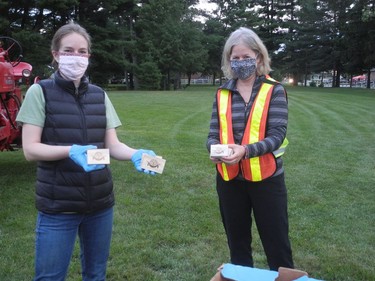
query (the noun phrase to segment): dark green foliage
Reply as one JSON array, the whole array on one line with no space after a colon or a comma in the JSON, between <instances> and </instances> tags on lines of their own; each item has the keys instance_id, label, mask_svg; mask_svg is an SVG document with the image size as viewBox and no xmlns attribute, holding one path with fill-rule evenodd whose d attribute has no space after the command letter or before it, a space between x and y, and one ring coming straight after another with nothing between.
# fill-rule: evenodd
<instances>
[{"instance_id":1,"label":"dark green foliage","mask_svg":"<svg viewBox=\"0 0 375 281\"><path fill-rule=\"evenodd\" d=\"M136 74L139 80L139 89L150 90L156 90L160 88L160 84L161 74L156 64L152 61L146 62L148 61L143 61L145 62L140 63L138 67L137 66Z\"/></svg>"},{"instance_id":2,"label":"dark green foliage","mask_svg":"<svg viewBox=\"0 0 375 281\"><path fill-rule=\"evenodd\" d=\"M52 58L49 49L50 41L57 28L69 21L73 20L83 25L93 37L93 50L89 72L91 80L96 84L105 85L113 77L120 77L127 80L128 89L137 89L141 85L150 88L154 86L137 75L137 70L144 64L151 64L156 66L161 88L167 90L180 87L178 80L183 76L190 78L193 74L200 73L218 78L222 76L220 68L222 47L229 33L242 25L255 30L268 48L272 61L272 69L282 77L293 76L295 81L303 81L308 74L329 71L334 73L333 86L339 86L339 76L347 77L368 72L375 66L375 16L373 0L344 0L340 1L304 0L244 0L240 1L228 0L210 0L209 3L216 3L216 9L208 13L193 7L199 0L121 0L101 1L65 0L42 1L0 1L0 35L13 37L19 40L24 50L24 60L33 64L34 74L43 77L49 75L52 70L48 65ZM206 22L201 22L197 16L203 17Z\"/></svg>"}]
</instances>

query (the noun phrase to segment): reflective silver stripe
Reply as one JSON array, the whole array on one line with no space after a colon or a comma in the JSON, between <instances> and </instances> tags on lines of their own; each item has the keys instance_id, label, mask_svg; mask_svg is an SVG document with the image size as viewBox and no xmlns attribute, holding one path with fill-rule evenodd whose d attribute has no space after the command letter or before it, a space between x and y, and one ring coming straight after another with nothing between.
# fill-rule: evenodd
<instances>
[{"instance_id":1,"label":"reflective silver stripe","mask_svg":"<svg viewBox=\"0 0 375 281\"><path fill-rule=\"evenodd\" d=\"M285 146L284 148L280 148L272 152L276 158L280 157L281 156L285 153Z\"/></svg>"},{"instance_id":2,"label":"reflective silver stripe","mask_svg":"<svg viewBox=\"0 0 375 281\"><path fill-rule=\"evenodd\" d=\"M289 143L289 141L285 138L282 144L279 148L279 149L276 150L272 152L276 158L280 157L281 156L285 153L285 150L287 146Z\"/></svg>"}]
</instances>

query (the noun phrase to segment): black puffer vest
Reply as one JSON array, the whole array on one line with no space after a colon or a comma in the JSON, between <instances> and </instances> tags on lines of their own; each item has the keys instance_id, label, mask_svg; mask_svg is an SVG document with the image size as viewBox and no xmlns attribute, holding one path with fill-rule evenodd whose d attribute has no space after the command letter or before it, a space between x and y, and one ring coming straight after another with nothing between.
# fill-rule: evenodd
<instances>
[{"instance_id":1,"label":"black puffer vest","mask_svg":"<svg viewBox=\"0 0 375 281\"><path fill-rule=\"evenodd\" d=\"M73 83L65 80L56 72L52 79L43 80L39 82L43 89L46 104L45 109L46 118L42 134L42 143L53 145L70 145L74 144L83 145L92 144L103 149L106 127L106 113L104 100L105 96L103 90L96 86L89 84L87 79L83 78L78 90ZM37 171L36 198L36 206L38 210L49 213L60 213L64 212L87 213L107 208L114 205L113 183L110 171L108 167L101 170L86 172L69 158L56 161L39 161Z\"/></svg>"}]
</instances>

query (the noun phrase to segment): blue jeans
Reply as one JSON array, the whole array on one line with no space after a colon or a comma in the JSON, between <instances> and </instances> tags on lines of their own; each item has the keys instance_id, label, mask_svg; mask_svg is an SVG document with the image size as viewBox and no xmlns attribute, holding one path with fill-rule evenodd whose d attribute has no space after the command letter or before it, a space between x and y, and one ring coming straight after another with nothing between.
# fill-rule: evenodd
<instances>
[{"instance_id":1,"label":"blue jeans","mask_svg":"<svg viewBox=\"0 0 375 281\"><path fill-rule=\"evenodd\" d=\"M65 280L74 248L77 235L78 234L80 241L80 254L82 270L82 281L94 281L105 280L107 262L109 255L110 244L112 232L113 218L113 207L90 214L50 214L38 212L36 228L35 257L35 276L34 281L61 281Z\"/></svg>"}]
</instances>

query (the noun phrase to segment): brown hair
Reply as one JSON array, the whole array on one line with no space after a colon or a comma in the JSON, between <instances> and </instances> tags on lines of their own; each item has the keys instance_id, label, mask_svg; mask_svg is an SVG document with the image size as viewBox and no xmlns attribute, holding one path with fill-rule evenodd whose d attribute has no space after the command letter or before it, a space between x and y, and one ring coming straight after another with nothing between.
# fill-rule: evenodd
<instances>
[{"instance_id":1,"label":"brown hair","mask_svg":"<svg viewBox=\"0 0 375 281\"><path fill-rule=\"evenodd\" d=\"M88 33L85 28L78 24L73 22L69 22L69 23L62 26L57 30L53 37L51 44L51 50L52 52L56 51L56 52L60 49L61 41L64 37L72 33L76 33L84 37L86 40L88 44L88 52L91 53L91 37ZM53 60L52 64L56 64L55 60Z\"/></svg>"}]
</instances>

